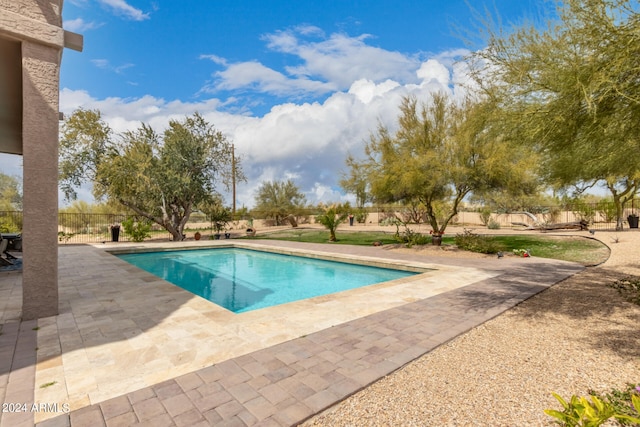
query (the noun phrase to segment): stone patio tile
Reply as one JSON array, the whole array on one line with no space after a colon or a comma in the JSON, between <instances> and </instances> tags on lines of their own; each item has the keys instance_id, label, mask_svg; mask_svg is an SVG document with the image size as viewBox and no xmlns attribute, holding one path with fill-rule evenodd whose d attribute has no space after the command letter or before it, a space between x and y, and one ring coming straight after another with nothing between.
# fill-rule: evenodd
<instances>
[{"instance_id":1,"label":"stone patio tile","mask_svg":"<svg viewBox=\"0 0 640 427\"><path fill-rule=\"evenodd\" d=\"M131 404L134 404L141 401L148 399L152 397L155 397L155 393L152 388L145 388L138 390L128 394L127 397Z\"/></svg>"},{"instance_id":2,"label":"stone patio tile","mask_svg":"<svg viewBox=\"0 0 640 427\"><path fill-rule=\"evenodd\" d=\"M267 399L271 404L275 405L291 397L292 395L286 391L276 384L269 384L259 390L259 393Z\"/></svg>"},{"instance_id":3,"label":"stone patio tile","mask_svg":"<svg viewBox=\"0 0 640 427\"><path fill-rule=\"evenodd\" d=\"M165 413L167 412L164 407L160 401L157 397L153 397L146 400L141 401L132 405L137 416L140 421L146 421Z\"/></svg>"},{"instance_id":4,"label":"stone patio tile","mask_svg":"<svg viewBox=\"0 0 640 427\"><path fill-rule=\"evenodd\" d=\"M243 370L237 373L227 376L226 376L219 380L219 382L223 387L228 388L239 384L244 383L252 379L252 376Z\"/></svg>"},{"instance_id":5,"label":"stone patio tile","mask_svg":"<svg viewBox=\"0 0 640 427\"><path fill-rule=\"evenodd\" d=\"M298 402L289 406L278 411L273 417L284 425L294 425L305 419L314 413L308 406L307 407L304 403Z\"/></svg>"},{"instance_id":6,"label":"stone patio tile","mask_svg":"<svg viewBox=\"0 0 640 427\"><path fill-rule=\"evenodd\" d=\"M255 416L257 420L262 420L267 418L274 414L277 410L275 406L263 396L259 396L247 402L245 402L244 407Z\"/></svg>"},{"instance_id":7,"label":"stone patio tile","mask_svg":"<svg viewBox=\"0 0 640 427\"><path fill-rule=\"evenodd\" d=\"M195 373L202 379L204 383L211 383L217 381L223 377L223 373L219 370L217 366L214 365L200 370Z\"/></svg>"},{"instance_id":8,"label":"stone patio tile","mask_svg":"<svg viewBox=\"0 0 640 427\"><path fill-rule=\"evenodd\" d=\"M190 410L195 409L193 404L185 394L177 394L177 395L161 400L162 404L171 417L175 417L181 414Z\"/></svg>"},{"instance_id":9,"label":"stone patio tile","mask_svg":"<svg viewBox=\"0 0 640 427\"><path fill-rule=\"evenodd\" d=\"M71 425L70 416L65 414L65 415L58 416L38 423L38 427L70 427Z\"/></svg>"},{"instance_id":10,"label":"stone patio tile","mask_svg":"<svg viewBox=\"0 0 640 427\"><path fill-rule=\"evenodd\" d=\"M220 424L223 420L219 413L214 409L212 409L202 413L203 416L211 426L216 426Z\"/></svg>"},{"instance_id":11,"label":"stone patio tile","mask_svg":"<svg viewBox=\"0 0 640 427\"><path fill-rule=\"evenodd\" d=\"M137 427L169 427L174 425L173 421L169 415L164 413L147 420L141 421L137 424L134 425Z\"/></svg>"},{"instance_id":12,"label":"stone patio tile","mask_svg":"<svg viewBox=\"0 0 640 427\"><path fill-rule=\"evenodd\" d=\"M211 383L206 383L196 389L196 390L200 395L204 397L212 395L221 391L225 389L224 388L223 386L217 382L213 382Z\"/></svg>"},{"instance_id":13,"label":"stone patio tile","mask_svg":"<svg viewBox=\"0 0 640 427\"><path fill-rule=\"evenodd\" d=\"M249 400L254 399L260 395L253 387L246 383L240 383L228 388L227 390L238 402L243 403Z\"/></svg>"},{"instance_id":14,"label":"stone patio tile","mask_svg":"<svg viewBox=\"0 0 640 427\"><path fill-rule=\"evenodd\" d=\"M232 400L219 406L214 409L220 415L223 420L229 419L231 418L243 410L244 408L240 403L234 400Z\"/></svg>"},{"instance_id":15,"label":"stone patio tile","mask_svg":"<svg viewBox=\"0 0 640 427\"><path fill-rule=\"evenodd\" d=\"M277 382L292 376L298 372L296 370L288 366L284 366L279 369L267 372L264 376L268 379L273 382Z\"/></svg>"},{"instance_id":16,"label":"stone patio tile","mask_svg":"<svg viewBox=\"0 0 640 427\"><path fill-rule=\"evenodd\" d=\"M190 410L183 412L176 416L173 416L173 420L177 427L191 427L196 425L199 423L203 422L207 423L205 419L199 411L194 408L190 409Z\"/></svg>"},{"instance_id":17,"label":"stone patio tile","mask_svg":"<svg viewBox=\"0 0 640 427\"><path fill-rule=\"evenodd\" d=\"M309 396L313 395L315 392L313 389L304 384L299 381L295 380L291 378L287 378L277 383L276 384L285 391L297 399L302 400Z\"/></svg>"},{"instance_id":18,"label":"stone patio tile","mask_svg":"<svg viewBox=\"0 0 640 427\"><path fill-rule=\"evenodd\" d=\"M175 380L182 389L185 392L199 387L204 384L201 378L197 374L192 373L184 375L175 379Z\"/></svg>"},{"instance_id":19,"label":"stone patio tile","mask_svg":"<svg viewBox=\"0 0 640 427\"><path fill-rule=\"evenodd\" d=\"M310 396L303 401L315 414L330 406L337 401L338 396L328 390L323 390L311 396Z\"/></svg>"},{"instance_id":20,"label":"stone patio tile","mask_svg":"<svg viewBox=\"0 0 640 427\"><path fill-rule=\"evenodd\" d=\"M106 420L107 427L128 427L136 424L138 420L134 412L128 412L122 414Z\"/></svg>"},{"instance_id":21,"label":"stone patio tile","mask_svg":"<svg viewBox=\"0 0 640 427\"><path fill-rule=\"evenodd\" d=\"M336 396L339 401L350 395L360 390L362 387L360 383L350 378L346 378L341 381L333 383L329 386L328 390L332 392Z\"/></svg>"},{"instance_id":22,"label":"stone patio tile","mask_svg":"<svg viewBox=\"0 0 640 427\"><path fill-rule=\"evenodd\" d=\"M249 411L245 409L236 415L237 419L238 418L248 426L255 425L258 421L258 419Z\"/></svg>"},{"instance_id":23,"label":"stone patio tile","mask_svg":"<svg viewBox=\"0 0 640 427\"><path fill-rule=\"evenodd\" d=\"M125 413L130 412L133 410L131 405L129 401L126 396L119 396L119 397L108 400L99 404L100 407L105 420L112 418Z\"/></svg>"},{"instance_id":24,"label":"stone patio tile","mask_svg":"<svg viewBox=\"0 0 640 427\"><path fill-rule=\"evenodd\" d=\"M71 412L70 416L71 426L87 426L98 427L106 425L101 410L96 406L91 406L75 411Z\"/></svg>"},{"instance_id":25,"label":"stone patio tile","mask_svg":"<svg viewBox=\"0 0 640 427\"><path fill-rule=\"evenodd\" d=\"M320 376L312 373L308 373L299 379L301 382L310 387L316 392L327 389L330 384L327 380Z\"/></svg>"},{"instance_id":26,"label":"stone patio tile","mask_svg":"<svg viewBox=\"0 0 640 427\"><path fill-rule=\"evenodd\" d=\"M174 380L169 380L158 384L157 384L152 387L156 395L160 399L164 399L178 395L182 394L183 391L179 384Z\"/></svg>"}]
</instances>

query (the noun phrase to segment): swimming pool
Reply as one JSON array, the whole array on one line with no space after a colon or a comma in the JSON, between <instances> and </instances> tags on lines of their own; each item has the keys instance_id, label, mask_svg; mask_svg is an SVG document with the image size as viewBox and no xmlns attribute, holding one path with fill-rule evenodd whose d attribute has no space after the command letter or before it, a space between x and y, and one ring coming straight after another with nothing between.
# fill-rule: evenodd
<instances>
[{"instance_id":1,"label":"swimming pool","mask_svg":"<svg viewBox=\"0 0 640 427\"><path fill-rule=\"evenodd\" d=\"M414 272L338 262L238 248L205 249L161 252L152 252L116 255L122 259L177 286L217 304L235 313L239 313L388 281L418 274Z\"/></svg>"}]
</instances>

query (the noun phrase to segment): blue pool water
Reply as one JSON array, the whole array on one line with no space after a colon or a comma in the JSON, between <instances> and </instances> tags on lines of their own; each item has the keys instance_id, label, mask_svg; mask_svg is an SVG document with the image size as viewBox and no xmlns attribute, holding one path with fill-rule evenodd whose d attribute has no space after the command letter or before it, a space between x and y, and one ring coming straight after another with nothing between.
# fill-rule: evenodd
<instances>
[{"instance_id":1,"label":"blue pool water","mask_svg":"<svg viewBox=\"0 0 640 427\"><path fill-rule=\"evenodd\" d=\"M122 259L165 280L234 312L239 313L341 291L410 276L417 273L358 265L235 248L195 250L127 254L117 255Z\"/></svg>"}]
</instances>

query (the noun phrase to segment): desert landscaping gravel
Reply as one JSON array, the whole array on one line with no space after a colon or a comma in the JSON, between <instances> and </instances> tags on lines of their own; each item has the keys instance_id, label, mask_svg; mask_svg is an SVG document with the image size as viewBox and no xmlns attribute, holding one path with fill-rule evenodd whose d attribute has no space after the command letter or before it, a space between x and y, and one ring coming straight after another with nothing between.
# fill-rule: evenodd
<instances>
[{"instance_id":1,"label":"desert landscaping gravel","mask_svg":"<svg viewBox=\"0 0 640 427\"><path fill-rule=\"evenodd\" d=\"M458 337L373 384L306 422L306 426L557 426L542 410L550 408L561 409L551 393L555 392L566 398L574 394L585 396L591 390L602 392L625 388L627 383L640 383L640 307L624 300L616 290L608 286L617 279L631 275L640 276L640 231L633 230L622 232L597 232L594 236L611 248L610 258L600 266L592 267L527 300L513 309Z\"/></svg>"}]
</instances>

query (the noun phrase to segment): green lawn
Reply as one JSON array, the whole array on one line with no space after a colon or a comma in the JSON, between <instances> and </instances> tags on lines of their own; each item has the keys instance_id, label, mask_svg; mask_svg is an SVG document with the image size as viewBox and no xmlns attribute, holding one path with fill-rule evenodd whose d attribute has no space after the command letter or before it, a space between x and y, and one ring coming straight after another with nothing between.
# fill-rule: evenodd
<instances>
[{"instance_id":1,"label":"green lawn","mask_svg":"<svg viewBox=\"0 0 640 427\"><path fill-rule=\"evenodd\" d=\"M312 243L328 243L329 236L329 232L325 230L318 230L293 229L275 232L264 235L257 235L252 239L269 239L293 241ZM395 238L393 233L375 232L345 232L338 230L336 234L338 241L330 244L343 244L371 246L376 241L385 244L394 244L399 242Z\"/></svg>"},{"instance_id":2,"label":"green lawn","mask_svg":"<svg viewBox=\"0 0 640 427\"><path fill-rule=\"evenodd\" d=\"M608 258L609 252L608 247L598 240L586 238L578 236L550 236L528 235L510 235L506 236L492 236L490 237L503 246L504 250L510 252L516 249L528 249L532 256L570 261L581 263L587 265L597 264L603 262Z\"/></svg>"},{"instance_id":3,"label":"green lawn","mask_svg":"<svg viewBox=\"0 0 640 427\"><path fill-rule=\"evenodd\" d=\"M586 265L593 265L603 262L607 259L609 252L607 246L597 240L574 236L547 236L522 234L524 235L489 235L488 238L496 241L500 244L503 251L510 254L515 249L528 249L533 257L549 258L576 262ZM375 232L349 232L338 230L337 235L338 241L329 244L345 244L370 246L377 241L385 245L398 243L393 233ZM328 231L320 230L296 229L290 229L253 237L256 239L270 239L317 243L328 243ZM453 245L455 237L452 233L443 237L443 245Z\"/></svg>"}]
</instances>

